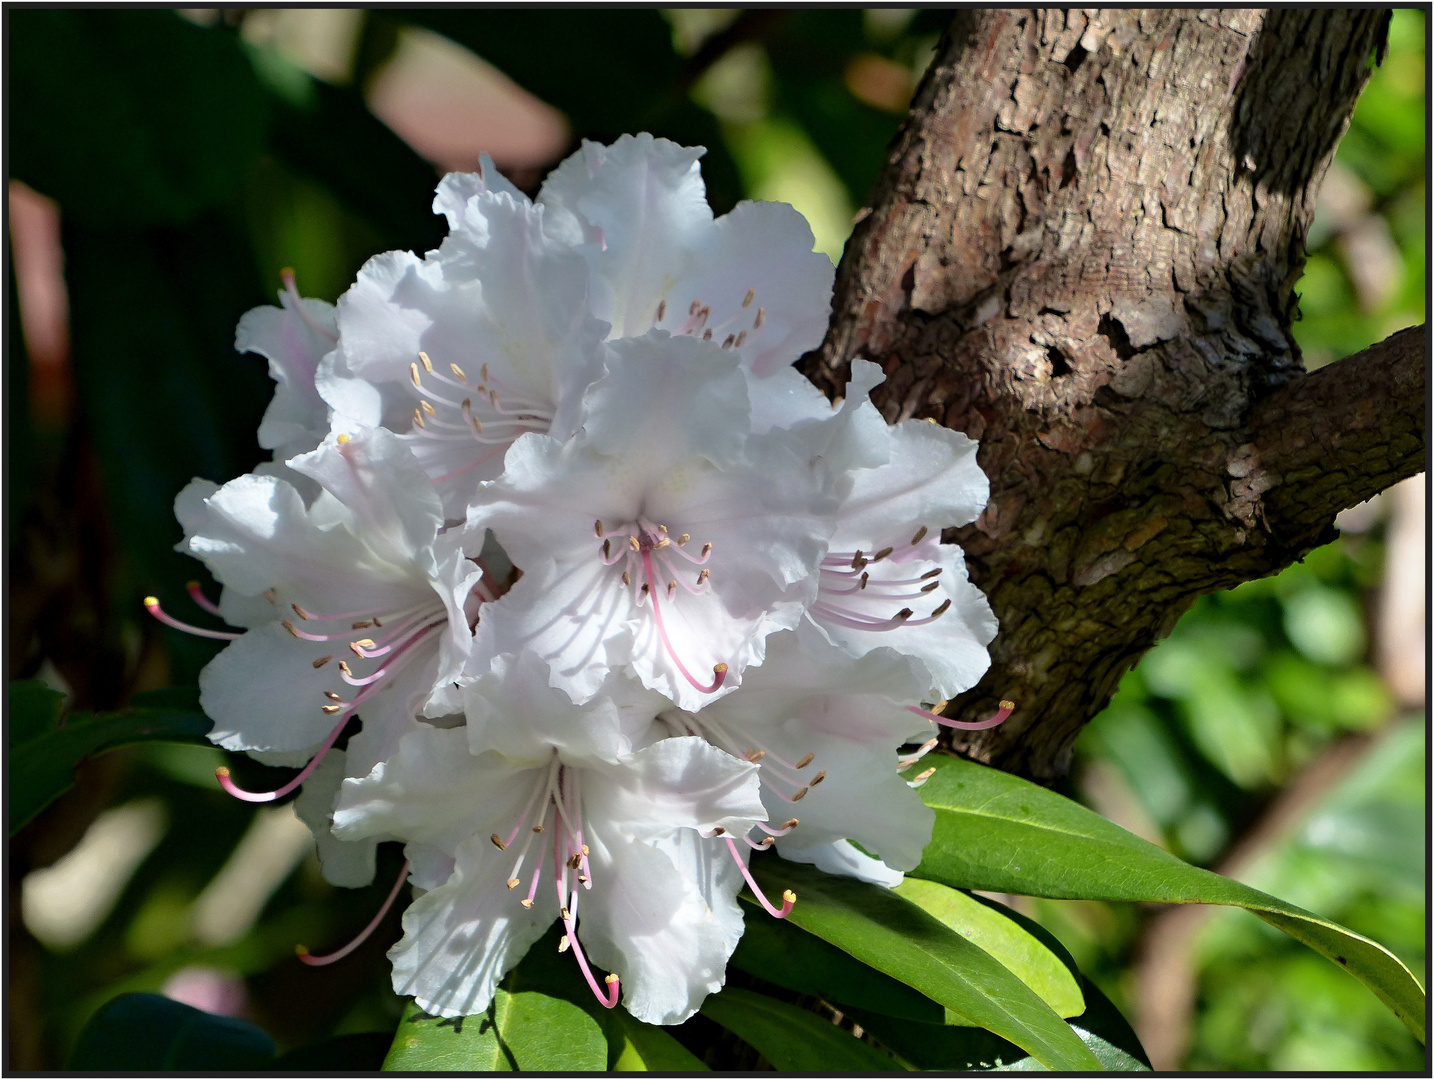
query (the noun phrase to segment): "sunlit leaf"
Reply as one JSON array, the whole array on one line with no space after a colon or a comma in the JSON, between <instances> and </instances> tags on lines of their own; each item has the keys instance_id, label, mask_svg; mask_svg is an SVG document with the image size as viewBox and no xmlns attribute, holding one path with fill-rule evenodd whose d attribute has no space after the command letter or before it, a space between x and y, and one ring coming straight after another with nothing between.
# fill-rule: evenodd
<instances>
[{"instance_id":1,"label":"sunlit leaf","mask_svg":"<svg viewBox=\"0 0 1434 1080\"><path fill-rule=\"evenodd\" d=\"M1333 923L1234 881L1186 863L1061 796L1012 775L955 758L943 757L920 792L937 814L933 838L915 875L956 887L1059 898L1240 905L1348 969L1388 1005L1422 1042L1424 1035L1424 990L1402 962L1380 945Z\"/></svg>"},{"instance_id":2,"label":"sunlit leaf","mask_svg":"<svg viewBox=\"0 0 1434 1080\"><path fill-rule=\"evenodd\" d=\"M748 902L744 933L730 961L731 966L757 976L770 983L848 1007L859 1008L921 1022L942 1023L944 1012L942 1006L905 984L855 958L787 920L770 919L746 891L740 897Z\"/></svg>"},{"instance_id":3,"label":"sunlit leaf","mask_svg":"<svg viewBox=\"0 0 1434 1080\"><path fill-rule=\"evenodd\" d=\"M678 1072L708 1071L706 1066L663 1028L641 1022L620 1006L608 1012L608 1032L610 1060L609 1071L646 1071L667 1073Z\"/></svg>"},{"instance_id":4,"label":"sunlit leaf","mask_svg":"<svg viewBox=\"0 0 1434 1080\"><path fill-rule=\"evenodd\" d=\"M812 867L761 856L752 860L753 873L766 890L777 895L786 887L795 890L799 899L788 918L797 926L841 948L859 960L911 986L976 1025L1004 1036L1055 1069L1079 1070L1097 1068L1095 1059L1070 1029L1037 994L991 956L906 899L880 886L824 873Z\"/></svg>"},{"instance_id":5,"label":"sunlit leaf","mask_svg":"<svg viewBox=\"0 0 1434 1080\"><path fill-rule=\"evenodd\" d=\"M1000 912L961 892L935 882L909 877L894 890L994 957L1038 994L1059 1015L1067 1018L1079 1015L1086 1009L1078 980L1055 954L1026 930Z\"/></svg>"},{"instance_id":6,"label":"sunlit leaf","mask_svg":"<svg viewBox=\"0 0 1434 1080\"><path fill-rule=\"evenodd\" d=\"M514 1071L513 1060L498 1040L495 1020L496 1000L486 1014L455 1019L448 1019L427 1015L410 1000L397 1028L392 1045L383 1063L383 1070L404 1072L437 1071L471 1072Z\"/></svg>"}]
</instances>

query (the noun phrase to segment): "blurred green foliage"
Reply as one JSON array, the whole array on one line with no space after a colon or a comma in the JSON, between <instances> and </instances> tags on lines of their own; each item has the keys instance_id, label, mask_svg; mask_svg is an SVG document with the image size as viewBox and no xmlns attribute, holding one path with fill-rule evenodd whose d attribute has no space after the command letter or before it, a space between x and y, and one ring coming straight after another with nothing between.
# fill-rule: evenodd
<instances>
[{"instance_id":1,"label":"blurred green foliage","mask_svg":"<svg viewBox=\"0 0 1434 1080\"><path fill-rule=\"evenodd\" d=\"M575 140L642 130L708 148L703 176L719 213L746 196L790 201L811 219L819 246L836 260L950 12L908 10L570 11L542 21L540 49L531 12L448 8L368 12L351 51L352 78L324 82L277 49L245 39L242 11L185 19L166 11L20 10L9 11L10 175L60 203L69 301L74 407L61 419L29 414L26 347L11 318L8 383L12 678L43 674L70 689L72 709L113 710L156 685L190 686L216 646L160 628L142 616L141 596L175 597L200 566L170 549L180 537L171 499L194 474L222 483L262 459L253 435L272 388L261 360L231 349L238 315L273 298L281 267L295 267L302 292L334 301L366 258L382 249L433 247L443 222L428 211L436 171L369 111L364 96L407 25L424 26L465 45L567 116ZM281 1053L331 1036L394 1031L404 1004L387 989L385 949L398 935L398 913L341 967L307 969L292 954L297 941L327 950L367 923L397 873L402 855L385 847L373 887L338 891L322 881L312 855L286 874L231 940L207 943L195 929L196 904L265 812L225 797L212 777L223 756L213 747L155 744L119 749L79 768L76 785L11 844L13 901L25 872L64 855L102 809L153 796L166 807L164 834L80 941L45 948L21 933L11 951L13 1068L59 1068L88 1018L122 992L159 992L175 975L201 970L240 987L243 1014L273 1035ZM1379 530L1319 551L1286 573L1201 602L1138 668L1080 743L1077 775L1119 775L1155 837L1184 859L1214 866L1294 776L1343 733L1391 729L1393 698L1368 660L1367 598L1382 578ZM1311 366L1341 357L1425 316L1424 12L1395 11L1388 56L1362 98L1337 160L1338 198L1321 201L1296 334ZM1219 916L1200 943L1200 1002L1189 1066L1204 1069L1419 1068L1423 1052L1355 980L1246 914ZM1423 971L1423 731L1410 723L1378 737L1374 753L1248 875L1249 882L1385 942ZM1150 915L1127 905L1042 901L1029 906L1108 995L1131 1016L1130 955Z\"/></svg>"}]
</instances>

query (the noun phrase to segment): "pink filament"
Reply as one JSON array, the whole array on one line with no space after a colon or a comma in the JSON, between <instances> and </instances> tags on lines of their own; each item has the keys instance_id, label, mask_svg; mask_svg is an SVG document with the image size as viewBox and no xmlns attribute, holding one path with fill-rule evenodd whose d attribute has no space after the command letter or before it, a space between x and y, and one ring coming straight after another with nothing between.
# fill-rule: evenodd
<instances>
[{"instance_id":1,"label":"pink filament","mask_svg":"<svg viewBox=\"0 0 1434 1080\"><path fill-rule=\"evenodd\" d=\"M701 684L688 670L677 655L665 629L657 594L658 590L652 564L650 551L644 551L642 556L651 596L654 618L660 636L669 656L680 672L694 688L703 693L713 693L723 685L728 669L726 663L714 666L714 679L710 685Z\"/></svg>"},{"instance_id":2,"label":"pink filament","mask_svg":"<svg viewBox=\"0 0 1434 1080\"><path fill-rule=\"evenodd\" d=\"M216 776L222 788L232 796L246 802L260 803L274 801L285 796L300 786L319 765L343 730L357 705L357 700L346 709L316 754L294 778L279 788L269 792L250 792L238 787L231 778L229 769L222 766L216 770Z\"/></svg>"},{"instance_id":3,"label":"pink filament","mask_svg":"<svg viewBox=\"0 0 1434 1080\"><path fill-rule=\"evenodd\" d=\"M151 615L163 624L191 635L219 640L234 641L243 635L239 633L206 629L188 624L174 618L163 611L156 597L147 597L143 604Z\"/></svg>"},{"instance_id":4,"label":"pink filament","mask_svg":"<svg viewBox=\"0 0 1434 1080\"><path fill-rule=\"evenodd\" d=\"M223 617L219 607L207 598L203 593L199 581L189 581L186 587L188 592L195 604L204 610L214 615Z\"/></svg>"},{"instance_id":5,"label":"pink filament","mask_svg":"<svg viewBox=\"0 0 1434 1080\"><path fill-rule=\"evenodd\" d=\"M793 901L784 896L783 907L779 910L773 906L753 878L745 862L741 857L734 841L729 837L725 837L726 843L733 859L737 864L748 885L767 912L775 918L785 918L793 908Z\"/></svg>"},{"instance_id":6,"label":"pink filament","mask_svg":"<svg viewBox=\"0 0 1434 1080\"><path fill-rule=\"evenodd\" d=\"M908 710L938 724L960 730L982 730L995 727L1004 722L1011 714L1015 707L1013 703L1003 701L998 712L986 720L970 722L954 720L915 706L906 706Z\"/></svg>"},{"instance_id":7,"label":"pink filament","mask_svg":"<svg viewBox=\"0 0 1434 1080\"><path fill-rule=\"evenodd\" d=\"M324 956L313 956L301 945L296 950L300 961L310 966L324 966L342 959L359 947L377 928L395 901L408 876L410 863L406 860L390 893L377 913L366 927L349 943L335 952Z\"/></svg>"}]
</instances>

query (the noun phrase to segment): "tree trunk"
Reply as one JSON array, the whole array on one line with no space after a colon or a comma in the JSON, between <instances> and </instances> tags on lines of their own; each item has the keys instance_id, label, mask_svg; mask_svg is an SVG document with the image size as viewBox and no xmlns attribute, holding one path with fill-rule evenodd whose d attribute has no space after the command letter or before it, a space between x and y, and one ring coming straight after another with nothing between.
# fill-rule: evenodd
<instances>
[{"instance_id":1,"label":"tree trunk","mask_svg":"<svg viewBox=\"0 0 1434 1080\"><path fill-rule=\"evenodd\" d=\"M841 394L853 357L879 362L889 377L873 396L889 421L927 416L978 439L992 498L978 522L952 533L1001 622L987 676L951 708L958 719L981 719L1010 697L1018 710L1004 726L955 738L960 752L1045 782L1063 775L1078 731L1108 700L1123 674L1202 594L1275 572L1333 536L1334 514L1423 467L1425 339L1421 328L1308 376L1289 331L1316 192L1386 32L1387 11L1285 8L1280 10L966 10L948 30L838 271L830 333L803 368L828 394Z\"/></svg>"}]
</instances>

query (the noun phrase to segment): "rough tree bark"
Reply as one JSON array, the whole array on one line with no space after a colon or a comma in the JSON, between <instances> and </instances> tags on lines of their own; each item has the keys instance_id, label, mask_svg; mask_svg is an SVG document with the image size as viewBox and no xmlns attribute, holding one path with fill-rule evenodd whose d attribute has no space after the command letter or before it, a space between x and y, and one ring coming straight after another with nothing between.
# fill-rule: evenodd
<instances>
[{"instance_id":1,"label":"rough tree bark","mask_svg":"<svg viewBox=\"0 0 1434 1080\"><path fill-rule=\"evenodd\" d=\"M1289 330L1317 190L1386 32L1387 11L1285 10L1005 10L960 12L945 36L838 271L831 331L802 367L828 394L841 394L853 357L880 362L889 377L873 396L889 421L926 416L978 439L992 499L976 524L947 535L965 546L973 580L988 594L1001 625L987 676L952 708L964 720L988 716L1002 697L1019 704L1006 725L955 740L966 755L1048 782L1064 774L1076 734L1109 699L1124 672L1203 594L1276 571L1333 537L1334 514L1424 467L1424 329L1419 328L1309 375Z\"/></svg>"}]
</instances>

